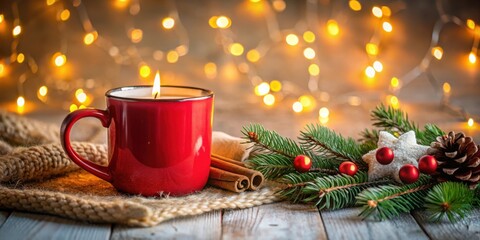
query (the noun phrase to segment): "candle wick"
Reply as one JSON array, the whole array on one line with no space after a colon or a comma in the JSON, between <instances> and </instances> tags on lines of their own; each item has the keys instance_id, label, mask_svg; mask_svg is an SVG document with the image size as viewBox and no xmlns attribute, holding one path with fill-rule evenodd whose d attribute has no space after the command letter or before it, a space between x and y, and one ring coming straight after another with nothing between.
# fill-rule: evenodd
<instances>
[{"instance_id":1,"label":"candle wick","mask_svg":"<svg viewBox=\"0 0 480 240\"><path fill-rule=\"evenodd\" d=\"M156 92L154 96L154 99L156 99L158 94L158 92Z\"/></svg>"}]
</instances>

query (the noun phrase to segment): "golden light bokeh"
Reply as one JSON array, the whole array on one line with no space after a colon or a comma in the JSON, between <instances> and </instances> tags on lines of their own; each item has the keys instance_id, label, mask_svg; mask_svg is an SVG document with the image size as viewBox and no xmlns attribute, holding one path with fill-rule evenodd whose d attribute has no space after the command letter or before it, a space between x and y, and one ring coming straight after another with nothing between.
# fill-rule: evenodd
<instances>
[{"instance_id":1,"label":"golden light bokeh","mask_svg":"<svg viewBox=\"0 0 480 240\"><path fill-rule=\"evenodd\" d=\"M76 104L72 103L69 107L69 111L72 112L76 111L77 109L78 111L78 106Z\"/></svg>"},{"instance_id":2,"label":"golden light bokeh","mask_svg":"<svg viewBox=\"0 0 480 240\"><path fill-rule=\"evenodd\" d=\"M216 26L219 28L225 29L230 27L232 23L230 18L229 18L226 16L219 16L216 20Z\"/></svg>"},{"instance_id":3,"label":"golden light bokeh","mask_svg":"<svg viewBox=\"0 0 480 240\"><path fill-rule=\"evenodd\" d=\"M20 33L21 35L22 30L22 27L19 25L17 25L13 28L12 33L14 37L17 37Z\"/></svg>"},{"instance_id":4,"label":"golden light bokeh","mask_svg":"<svg viewBox=\"0 0 480 240\"><path fill-rule=\"evenodd\" d=\"M46 5L49 6L53 5L56 1L57 0L46 0Z\"/></svg>"},{"instance_id":5,"label":"golden light bokeh","mask_svg":"<svg viewBox=\"0 0 480 240\"><path fill-rule=\"evenodd\" d=\"M94 32L92 32L85 34L84 38L83 39L85 45L90 45L95 41L98 36L98 34L95 30Z\"/></svg>"},{"instance_id":6,"label":"golden light bokeh","mask_svg":"<svg viewBox=\"0 0 480 240\"><path fill-rule=\"evenodd\" d=\"M204 70L205 74L208 79L212 79L216 78L217 74L217 68L216 64L212 62L209 62L204 65Z\"/></svg>"},{"instance_id":7,"label":"golden light bokeh","mask_svg":"<svg viewBox=\"0 0 480 240\"><path fill-rule=\"evenodd\" d=\"M390 84L393 89L397 89L400 85L400 80L396 77L392 77L390 83Z\"/></svg>"},{"instance_id":8,"label":"golden light bokeh","mask_svg":"<svg viewBox=\"0 0 480 240\"><path fill-rule=\"evenodd\" d=\"M309 48L305 48L303 52L303 53L305 57L305 58L310 59L310 60L315 58L316 54L314 50L312 48L308 47Z\"/></svg>"},{"instance_id":9,"label":"golden light bokeh","mask_svg":"<svg viewBox=\"0 0 480 240\"><path fill-rule=\"evenodd\" d=\"M175 21L174 19L170 17L167 17L162 20L162 25L164 29L172 29L175 25Z\"/></svg>"},{"instance_id":10,"label":"golden light bokeh","mask_svg":"<svg viewBox=\"0 0 480 240\"><path fill-rule=\"evenodd\" d=\"M475 53L474 52L470 52L468 57L469 61L471 64L475 64L477 60L477 57Z\"/></svg>"},{"instance_id":11,"label":"golden light bokeh","mask_svg":"<svg viewBox=\"0 0 480 240\"><path fill-rule=\"evenodd\" d=\"M319 117L322 118L328 118L330 114L330 112L328 108L324 107L322 107L321 109L320 107L319 113Z\"/></svg>"},{"instance_id":12,"label":"golden light bokeh","mask_svg":"<svg viewBox=\"0 0 480 240\"><path fill-rule=\"evenodd\" d=\"M5 75L6 71L6 66L2 63L0 63L0 77L3 77Z\"/></svg>"},{"instance_id":13,"label":"golden light bokeh","mask_svg":"<svg viewBox=\"0 0 480 240\"><path fill-rule=\"evenodd\" d=\"M275 11L280 12L284 11L286 7L286 4L284 0L273 0L272 5L272 6Z\"/></svg>"},{"instance_id":14,"label":"golden light bokeh","mask_svg":"<svg viewBox=\"0 0 480 240\"><path fill-rule=\"evenodd\" d=\"M431 53L437 60L441 60L443 56L443 51L442 47L438 46L431 48Z\"/></svg>"},{"instance_id":15,"label":"golden light bokeh","mask_svg":"<svg viewBox=\"0 0 480 240\"><path fill-rule=\"evenodd\" d=\"M278 92L281 91L282 87L282 83L280 81L276 80L272 80L270 83L270 90L274 92Z\"/></svg>"},{"instance_id":16,"label":"golden light bokeh","mask_svg":"<svg viewBox=\"0 0 480 240\"><path fill-rule=\"evenodd\" d=\"M66 56L60 52L56 52L53 56L52 58L53 62L56 67L60 67L64 65L65 65L65 64L67 60Z\"/></svg>"},{"instance_id":17,"label":"golden light bokeh","mask_svg":"<svg viewBox=\"0 0 480 240\"><path fill-rule=\"evenodd\" d=\"M244 50L244 48L242 44L238 43L234 43L230 45L229 46L229 51L232 55L237 56L241 56L243 54Z\"/></svg>"},{"instance_id":18,"label":"golden light bokeh","mask_svg":"<svg viewBox=\"0 0 480 240\"><path fill-rule=\"evenodd\" d=\"M349 3L349 7L354 11L359 11L363 8L362 7L361 3L357 0L350 0Z\"/></svg>"},{"instance_id":19,"label":"golden light bokeh","mask_svg":"<svg viewBox=\"0 0 480 240\"><path fill-rule=\"evenodd\" d=\"M23 63L25 59L25 55L23 53L19 53L16 58L16 61L19 63Z\"/></svg>"},{"instance_id":20,"label":"golden light bokeh","mask_svg":"<svg viewBox=\"0 0 480 240\"><path fill-rule=\"evenodd\" d=\"M0 23L3 23L4 21L4 14L0 14Z\"/></svg>"},{"instance_id":21,"label":"golden light bokeh","mask_svg":"<svg viewBox=\"0 0 480 240\"><path fill-rule=\"evenodd\" d=\"M302 109L308 111L312 110L316 106L316 102L315 98L312 95L306 94L299 97L298 100L301 104L302 105Z\"/></svg>"},{"instance_id":22,"label":"golden light bokeh","mask_svg":"<svg viewBox=\"0 0 480 240\"><path fill-rule=\"evenodd\" d=\"M271 94L268 94L264 96L263 99L264 104L268 106L271 106L275 104L275 96Z\"/></svg>"},{"instance_id":23,"label":"golden light bokeh","mask_svg":"<svg viewBox=\"0 0 480 240\"><path fill-rule=\"evenodd\" d=\"M314 64L310 64L308 68L308 71L311 76L318 76L320 72L320 69L318 65L313 63Z\"/></svg>"},{"instance_id":24,"label":"golden light bokeh","mask_svg":"<svg viewBox=\"0 0 480 240\"><path fill-rule=\"evenodd\" d=\"M213 29L218 28L216 21L217 21L218 17L219 16L213 16L209 19L209 23L210 27L215 28Z\"/></svg>"},{"instance_id":25,"label":"golden light bokeh","mask_svg":"<svg viewBox=\"0 0 480 240\"><path fill-rule=\"evenodd\" d=\"M134 43L138 43L142 41L143 37L143 31L140 29L132 29L130 32L130 38L133 44Z\"/></svg>"},{"instance_id":26,"label":"golden light bokeh","mask_svg":"<svg viewBox=\"0 0 480 240\"><path fill-rule=\"evenodd\" d=\"M298 101L297 101L292 104L292 108L294 112L298 113L303 111L303 107L301 103Z\"/></svg>"},{"instance_id":27,"label":"golden light bokeh","mask_svg":"<svg viewBox=\"0 0 480 240\"><path fill-rule=\"evenodd\" d=\"M259 96L263 96L268 94L270 91L270 86L267 82L263 82L259 84L254 88L255 95Z\"/></svg>"},{"instance_id":28,"label":"golden light bokeh","mask_svg":"<svg viewBox=\"0 0 480 240\"><path fill-rule=\"evenodd\" d=\"M386 99L387 103L395 109L398 109L400 107L400 103L398 98L396 96L392 95L387 95Z\"/></svg>"},{"instance_id":29,"label":"golden light bokeh","mask_svg":"<svg viewBox=\"0 0 480 240\"><path fill-rule=\"evenodd\" d=\"M23 96L19 96L16 101L17 107L24 107L26 102L24 97Z\"/></svg>"},{"instance_id":30,"label":"golden light bokeh","mask_svg":"<svg viewBox=\"0 0 480 240\"><path fill-rule=\"evenodd\" d=\"M260 58L261 57L259 52L257 51L259 50L253 49L249 51L248 50L246 57L247 55L247 60L253 63L256 62L258 62Z\"/></svg>"},{"instance_id":31,"label":"golden light bokeh","mask_svg":"<svg viewBox=\"0 0 480 240\"><path fill-rule=\"evenodd\" d=\"M372 13L375 17L380 18L383 16L383 13L381 8L377 6L374 6L372 9Z\"/></svg>"},{"instance_id":32,"label":"golden light bokeh","mask_svg":"<svg viewBox=\"0 0 480 240\"><path fill-rule=\"evenodd\" d=\"M387 6L383 6L381 7L382 15L386 17L390 17L391 15L391 9Z\"/></svg>"},{"instance_id":33,"label":"golden light bokeh","mask_svg":"<svg viewBox=\"0 0 480 240\"><path fill-rule=\"evenodd\" d=\"M444 82L442 86L442 91L443 89L444 94L448 94L446 95L450 94L451 90L451 86L448 82Z\"/></svg>"},{"instance_id":34,"label":"golden light bokeh","mask_svg":"<svg viewBox=\"0 0 480 240\"><path fill-rule=\"evenodd\" d=\"M67 9L65 9L61 11L60 16L60 20L65 21L67 21L70 17L70 11Z\"/></svg>"},{"instance_id":35,"label":"golden light bokeh","mask_svg":"<svg viewBox=\"0 0 480 240\"><path fill-rule=\"evenodd\" d=\"M146 78L150 76L151 74L151 68L146 64L141 64L140 68L139 69L139 74L142 78Z\"/></svg>"},{"instance_id":36,"label":"golden light bokeh","mask_svg":"<svg viewBox=\"0 0 480 240\"><path fill-rule=\"evenodd\" d=\"M378 45L377 45L374 43L367 43L366 46L366 50L367 54L374 56L378 55L379 51Z\"/></svg>"},{"instance_id":37,"label":"golden light bokeh","mask_svg":"<svg viewBox=\"0 0 480 240\"><path fill-rule=\"evenodd\" d=\"M76 98L79 103L84 103L86 102L88 97L87 96L85 92L82 92L78 94L77 93Z\"/></svg>"},{"instance_id":38,"label":"golden light bokeh","mask_svg":"<svg viewBox=\"0 0 480 240\"><path fill-rule=\"evenodd\" d=\"M297 45L299 43L299 39L298 36L292 33L286 36L285 40L288 45L293 46Z\"/></svg>"},{"instance_id":39,"label":"golden light bokeh","mask_svg":"<svg viewBox=\"0 0 480 240\"><path fill-rule=\"evenodd\" d=\"M44 97L46 96L48 92L48 88L47 87L43 85L44 86L41 86L38 90L38 94L43 97Z\"/></svg>"},{"instance_id":40,"label":"golden light bokeh","mask_svg":"<svg viewBox=\"0 0 480 240\"><path fill-rule=\"evenodd\" d=\"M305 31L303 34L303 38L305 42L309 43L313 43L314 42L316 38L315 34L311 31Z\"/></svg>"},{"instance_id":41,"label":"golden light bokeh","mask_svg":"<svg viewBox=\"0 0 480 240\"><path fill-rule=\"evenodd\" d=\"M166 59L168 63L176 63L178 61L179 57L179 56L178 52L172 50L167 53L167 55Z\"/></svg>"},{"instance_id":42,"label":"golden light bokeh","mask_svg":"<svg viewBox=\"0 0 480 240\"><path fill-rule=\"evenodd\" d=\"M332 36L337 36L339 34L340 30L339 26L336 20L331 19L327 21L327 32Z\"/></svg>"},{"instance_id":43,"label":"golden light bokeh","mask_svg":"<svg viewBox=\"0 0 480 240\"><path fill-rule=\"evenodd\" d=\"M374 60L373 67L376 72L382 72L383 70L383 65L380 61L376 60L375 62Z\"/></svg>"},{"instance_id":44,"label":"golden light bokeh","mask_svg":"<svg viewBox=\"0 0 480 240\"><path fill-rule=\"evenodd\" d=\"M471 19L467 19L466 21L466 25L469 29L474 30L476 25L474 21Z\"/></svg>"},{"instance_id":45,"label":"golden light bokeh","mask_svg":"<svg viewBox=\"0 0 480 240\"><path fill-rule=\"evenodd\" d=\"M385 22L382 23L383 30L386 32L392 32L393 28L393 27L390 22L385 21Z\"/></svg>"},{"instance_id":46,"label":"golden light bokeh","mask_svg":"<svg viewBox=\"0 0 480 240\"><path fill-rule=\"evenodd\" d=\"M474 122L473 118L469 118L467 122L467 124L469 127L473 127L474 126Z\"/></svg>"},{"instance_id":47,"label":"golden light bokeh","mask_svg":"<svg viewBox=\"0 0 480 240\"><path fill-rule=\"evenodd\" d=\"M371 66L368 66L365 70L365 75L369 78L374 78L376 74L376 73L375 69Z\"/></svg>"}]
</instances>

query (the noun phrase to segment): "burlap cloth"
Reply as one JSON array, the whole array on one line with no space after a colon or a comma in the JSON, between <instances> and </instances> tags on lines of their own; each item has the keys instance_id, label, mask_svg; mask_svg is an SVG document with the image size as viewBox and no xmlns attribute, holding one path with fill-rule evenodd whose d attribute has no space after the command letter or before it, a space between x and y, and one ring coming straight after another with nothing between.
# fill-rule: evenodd
<instances>
[{"instance_id":1,"label":"burlap cloth","mask_svg":"<svg viewBox=\"0 0 480 240\"><path fill-rule=\"evenodd\" d=\"M273 187L268 185L257 191L249 191L238 194L207 186L204 190L184 197L167 197L148 198L123 194L116 191L111 185L80 169L66 156L59 142L59 127L24 118L0 110L0 209L6 209L45 213L72 219L100 223L114 223L144 227L156 225L166 220L179 217L197 215L214 210L247 208L273 202L280 200ZM240 139L218 132L214 132L212 151L217 154L237 159L245 159L248 155L245 146L240 143ZM72 145L78 153L99 164L107 165L107 147L102 144L96 144L85 142L77 142Z\"/></svg>"}]
</instances>

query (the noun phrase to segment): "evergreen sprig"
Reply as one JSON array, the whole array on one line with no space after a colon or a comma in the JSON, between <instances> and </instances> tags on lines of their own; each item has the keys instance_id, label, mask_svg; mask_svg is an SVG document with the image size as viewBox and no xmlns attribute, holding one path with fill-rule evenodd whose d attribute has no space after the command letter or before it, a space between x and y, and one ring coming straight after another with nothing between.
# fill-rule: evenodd
<instances>
[{"instance_id":1,"label":"evergreen sprig","mask_svg":"<svg viewBox=\"0 0 480 240\"><path fill-rule=\"evenodd\" d=\"M425 202L425 197L428 191L434 184L430 182L430 177L422 176L414 183L401 186L395 185L385 185L378 187L369 188L361 192L357 197L357 204L362 206L362 211L359 215L365 219L371 217L377 220L381 220L390 219L402 213L410 212L411 210L422 207Z\"/></svg>"},{"instance_id":2,"label":"evergreen sprig","mask_svg":"<svg viewBox=\"0 0 480 240\"><path fill-rule=\"evenodd\" d=\"M425 207L429 215L429 219L435 222L439 222L446 217L451 222L455 222L465 217L472 210L474 202L475 202L474 191L470 190L469 187L462 183L456 182L444 182L433 187L429 192L425 199Z\"/></svg>"},{"instance_id":3,"label":"evergreen sprig","mask_svg":"<svg viewBox=\"0 0 480 240\"><path fill-rule=\"evenodd\" d=\"M275 153L266 153L264 154L259 154L255 155L248 160L247 161L247 166L261 172L265 178L270 179L275 179L295 171L292 159L289 157L281 154Z\"/></svg>"},{"instance_id":4,"label":"evergreen sprig","mask_svg":"<svg viewBox=\"0 0 480 240\"><path fill-rule=\"evenodd\" d=\"M280 135L274 131L266 130L262 125L258 124L250 124L250 125L243 127L242 133L246 139L250 142L254 144L253 152L266 152L286 156L284 157L294 158L299 155L304 154L304 150L293 140Z\"/></svg>"},{"instance_id":5,"label":"evergreen sprig","mask_svg":"<svg viewBox=\"0 0 480 240\"><path fill-rule=\"evenodd\" d=\"M380 130L387 131L397 136L409 131L414 131L416 135L417 141L419 144L426 145L430 145L431 142L435 141L436 137L446 134L439 128L433 124L425 124L424 130L420 130L417 124L409 120L408 114L404 112L400 109L396 109L390 106L386 107L386 106L382 104L378 106L372 111L371 116L374 126L379 128ZM361 134L361 140L365 143L376 143L378 140L378 130L371 130L365 129Z\"/></svg>"},{"instance_id":6,"label":"evergreen sprig","mask_svg":"<svg viewBox=\"0 0 480 240\"><path fill-rule=\"evenodd\" d=\"M312 172L302 173L295 172L288 174L284 175L279 181L285 185L283 189L278 192L281 196L286 198L295 203L302 201L307 197L303 192L303 188L310 182L313 182L316 178L325 176L327 174L320 172Z\"/></svg>"},{"instance_id":7,"label":"evergreen sprig","mask_svg":"<svg viewBox=\"0 0 480 240\"><path fill-rule=\"evenodd\" d=\"M340 163L347 160L352 161L363 166L366 164L361 160L362 156L369 151L365 149L352 138L346 138L323 126L311 124L306 126L305 130L301 131L299 139L303 148L309 151L315 151L319 155L325 158L338 161Z\"/></svg>"},{"instance_id":8,"label":"evergreen sprig","mask_svg":"<svg viewBox=\"0 0 480 240\"><path fill-rule=\"evenodd\" d=\"M355 205L355 196L364 189L370 186L380 184L382 182L368 182L368 175L364 172L359 172L353 176L341 174L330 176L326 176L314 179L313 182L309 182L303 189L303 193L307 197L303 200L306 202L315 201L315 205L320 209L338 209Z\"/></svg>"}]
</instances>

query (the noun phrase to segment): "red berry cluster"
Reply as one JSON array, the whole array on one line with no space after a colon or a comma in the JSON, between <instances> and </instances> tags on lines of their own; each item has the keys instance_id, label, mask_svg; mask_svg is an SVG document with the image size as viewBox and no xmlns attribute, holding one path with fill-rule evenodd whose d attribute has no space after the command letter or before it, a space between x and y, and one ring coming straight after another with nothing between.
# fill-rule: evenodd
<instances>
[{"instance_id":1,"label":"red berry cluster","mask_svg":"<svg viewBox=\"0 0 480 240\"><path fill-rule=\"evenodd\" d=\"M420 158L418 162L418 168L411 164L406 164L400 168L399 173L399 177L402 182L406 184L414 183L418 180L420 172L426 174L431 174L435 173L437 166L437 161L433 156L429 155L425 155ZM394 154L393 150L387 147L383 147L378 149L376 153L376 159L380 164L385 165L390 164L394 159Z\"/></svg>"},{"instance_id":2,"label":"red berry cluster","mask_svg":"<svg viewBox=\"0 0 480 240\"><path fill-rule=\"evenodd\" d=\"M301 173L304 173L309 171L312 165L312 161L311 161L310 157L303 155L300 155L296 156L293 163L295 170ZM358 169L357 165L355 163L348 161L344 161L339 167L339 172L345 174L352 176L353 176L357 173Z\"/></svg>"}]
</instances>

